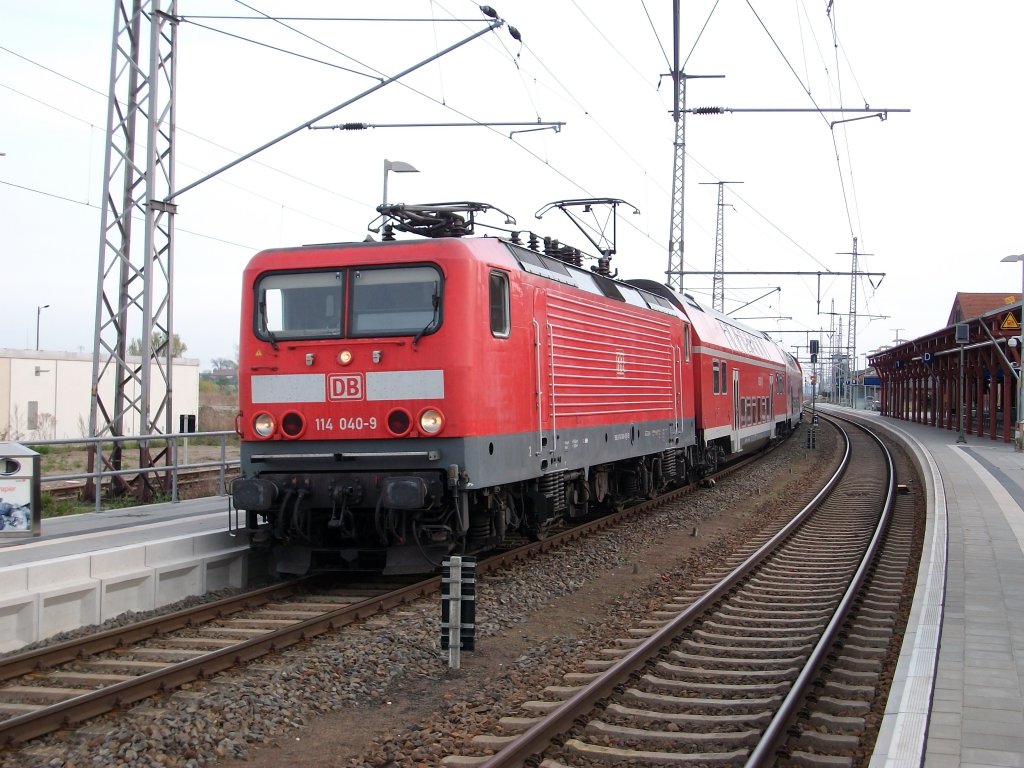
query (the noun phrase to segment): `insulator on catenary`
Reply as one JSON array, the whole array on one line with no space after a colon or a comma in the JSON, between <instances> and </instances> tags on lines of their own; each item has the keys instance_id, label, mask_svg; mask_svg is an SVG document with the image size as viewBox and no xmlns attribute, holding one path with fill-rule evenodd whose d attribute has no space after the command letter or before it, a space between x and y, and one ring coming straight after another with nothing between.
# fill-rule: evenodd
<instances>
[{"instance_id":1,"label":"insulator on catenary","mask_svg":"<svg viewBox=\"0 0 1024 768\"><path fill-rule=\"evenodd\" d=\"M704 115L720 114L724 114L725 109L720 107L702 107L700 108L696 108L692 110L693 114Z\"/></svg>"}]
</instances>

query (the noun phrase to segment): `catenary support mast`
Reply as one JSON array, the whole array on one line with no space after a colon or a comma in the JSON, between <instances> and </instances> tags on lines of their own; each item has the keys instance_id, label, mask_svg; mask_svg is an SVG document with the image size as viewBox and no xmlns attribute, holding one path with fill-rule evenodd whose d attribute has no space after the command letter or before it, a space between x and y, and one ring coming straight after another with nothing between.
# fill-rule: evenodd
<instances>
[{"instance_id":1,"label":"catenary support mast","mask_svg":"<svg viewBox=\"0 0 1024 768\"><path fill-rule=\"evenodd\" d=\"M743 182L723 181L704 183L714 183L718 185L717 219L714 267L712 293L712 308L724 314L724 210L725 206L724 199L724 185Z\"/></svg>"},{"instance_id":2,"label":"catenary support mast","mask_svg":"<svg viewBox=\"0 0 1024 768\"><path fill-rule=\"evenodd\" d=\"M96 436L150 435L171 432L173 333L173 253L174 205L162 202L173 187L174 103L176 0L116 0L112 44L97 293L89 434ZM156 457L145 439L139 445L139 468L158 466L166 458L166 445ZM115 443L112 453L103 457L107 469L122 469L122 446ZM140 332L140 355L128 357L130 331ZM145 474L137 491L145 497L154 478ZM143 227L141 242L135 229L140 222ZM95 469L95 448L89 459Z\"/></svg>"},{"instance_id":3,"label":"catenary support mast","mask_svg":"<svg viewBox=\"0 0 1024 768\"><path fill-rule=\"evenodd\" d=\"M675 126L675 137L673 145L673 172L668 263L666 284L672 289L682 292L684 275L683 256L684 249L683 230L685 175L685 102L686 76L677 71L674 78L678 102L682 108L674 112Z\"/></svg>"}]
</instances>

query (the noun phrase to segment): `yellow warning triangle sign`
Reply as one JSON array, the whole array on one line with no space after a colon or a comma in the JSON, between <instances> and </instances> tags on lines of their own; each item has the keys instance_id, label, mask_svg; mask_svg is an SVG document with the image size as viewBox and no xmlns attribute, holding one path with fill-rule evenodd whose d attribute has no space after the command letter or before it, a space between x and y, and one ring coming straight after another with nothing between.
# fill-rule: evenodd
<instances>
[{"instance_id":1,"label":"yellow warning triangle sign","mask_svg":"<svg viewBox=\"0 0 1024 768\"><path fill-rule=\"evenodd\" d=\"M1010 330L1015 331L1020 330L1020 323L1013 314L1008 314L1001 323L1000 330Z\"/></svg>"}]
</instances>

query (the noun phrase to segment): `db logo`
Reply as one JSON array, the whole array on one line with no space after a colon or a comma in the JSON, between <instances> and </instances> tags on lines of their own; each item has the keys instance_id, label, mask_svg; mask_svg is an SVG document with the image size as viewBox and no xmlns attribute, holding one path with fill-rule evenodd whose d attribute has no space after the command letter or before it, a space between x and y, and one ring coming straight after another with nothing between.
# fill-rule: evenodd
<instances>
[{"instance_id":1,"label":"db logo","mask_svg":"<svg viewBox=\"0 0 1024 768\"><path fill-rule=\"evenodd\" d=\"M344 400L363 400L363 382L361 374L351 374L347 375L337 374L333 374L328 377L328 399L333 401Z\"/></svg>"}]
</instances>

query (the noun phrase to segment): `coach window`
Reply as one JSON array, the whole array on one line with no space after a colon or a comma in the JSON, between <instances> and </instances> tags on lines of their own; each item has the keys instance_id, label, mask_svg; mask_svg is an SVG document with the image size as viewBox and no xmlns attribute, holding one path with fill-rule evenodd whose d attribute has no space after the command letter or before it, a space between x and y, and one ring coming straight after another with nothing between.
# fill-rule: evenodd
<instances>
[{"instance_id":1,"label":"coach window","mask_svg":"<svg viewBox=\"0 0 1024 768\"><path fill-rule=\"evenodd\" d=\"M728 390L728 374L727 365L726 361L722 361L721 366L721 377L722 381L721 386L721 390L722 394L727 394Z\"/></svg>"},{"instance_id":2,"label":"coach window","mask_svg":"<svg viewBox=\"0 0 1024 768\"><path fill-rule=\"evenodd\" d=\"M499 338L507 338L510 333L509 277L506 273L496 270L490 272L489 285L489 304L490 326L492 335Z\"/></svg>"},{"instance_id":3,"label":"coach window","mask_svg":"<svg viewBox=\"0 0 1024 768\"><path fill-rule=\"evenodd\" d=\"M712 364L713 384L713 394L720 394L720 378L719 363L717 360L713 360Z\"/></svg>"}]
</instances>

